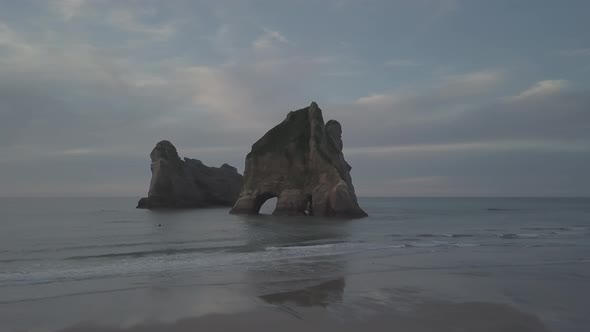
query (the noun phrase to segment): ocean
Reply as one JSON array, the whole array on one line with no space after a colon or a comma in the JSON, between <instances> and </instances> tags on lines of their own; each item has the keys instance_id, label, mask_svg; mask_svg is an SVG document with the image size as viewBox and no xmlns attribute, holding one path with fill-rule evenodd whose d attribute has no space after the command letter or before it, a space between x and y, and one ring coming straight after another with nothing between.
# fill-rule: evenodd
<instances>
[{"instance_id":1,"label":"ocean","mask_svg":"<svg viewBox=\"0 0 590 332\"><path fill-rule=\"evenodd\" d=\"M0 205L2 219L0 235L0 331L116 331L164 330L184 331L179 325L206 317L229 317L218 322L238 321L252 311L251 317L273 317L280 324L318 322L318 328L328 321L345 326L381 320L384 328L398 323L406 331L590 331L590 198L360 198L360 205L369 214L368 218L353 220L289 217L229 215L229 208L151 211L135 209L136 198L1 198ZM271 207L264 205L263 212L269 213Z\"/></svg>"}]
</instances>

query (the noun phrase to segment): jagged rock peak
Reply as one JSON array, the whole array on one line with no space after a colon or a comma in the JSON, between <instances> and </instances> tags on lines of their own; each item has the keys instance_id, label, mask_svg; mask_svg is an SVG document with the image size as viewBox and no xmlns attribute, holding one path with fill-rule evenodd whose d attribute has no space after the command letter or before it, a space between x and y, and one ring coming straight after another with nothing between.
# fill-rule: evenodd
<instances>
[{"instance_id":1,"label":"jagged rock peak","mask_svg":"<svg viewBox=\"0 0 590 332\"><path fill-rule=\"evenodd\" d=\"M162 159L170 161L181 161L175 146L171 142L167 140L163 140L158 142L150 154L151 161L153 162L159 159Z\"/></svg>"}]
</instances>

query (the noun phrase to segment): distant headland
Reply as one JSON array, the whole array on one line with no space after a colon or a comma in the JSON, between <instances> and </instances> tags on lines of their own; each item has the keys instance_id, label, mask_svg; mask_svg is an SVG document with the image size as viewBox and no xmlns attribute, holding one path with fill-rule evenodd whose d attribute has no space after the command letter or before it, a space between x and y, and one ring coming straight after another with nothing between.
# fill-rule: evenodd
<instances>
[{"instance_id":1,"label":"distant headland","mask_svg":"<svg viewBox=\"0 0 590 332\"><path fill-rule=\"evenodd\" d=\"M205 166L200 160L185 158L181 160L174 145L166 139L156 144L150 155L152 174L148 196L139 200L137 207L150 209L163 208L196 208L216 206L233 206L240 192L242 181L242 177L235 167L225 164L218 168Z\"/></svg>"}]
</instances>

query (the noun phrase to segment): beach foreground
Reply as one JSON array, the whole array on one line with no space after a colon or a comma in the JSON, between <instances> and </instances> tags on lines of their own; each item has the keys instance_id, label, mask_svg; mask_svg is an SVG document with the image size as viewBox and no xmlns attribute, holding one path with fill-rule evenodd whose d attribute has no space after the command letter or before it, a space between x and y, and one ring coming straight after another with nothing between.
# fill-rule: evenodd
<instances>
[{"instance_id":1,"label":"beach foreground","mask_svg":"<svg viewBox=\"0 0 590 332\"><path fill-rule=\"evenodd\" d=\"M0 326L2 331L54 332L209 331L390 331L394 329L404 331L587 331L589 299L590 258L587 199L405 199L373 198L360 201L371 217L360 220L329 220L313 218L281 218L270 216L233 216L224 209L173 211L135 210L133 199L71 200L44 199L36 201L0 200L3 209L13 222L0 235Z\"/></svg>"},{"instance_id":2,"label":"beach foreground","mask_svg":"<svg viewBox=\"0 0 590 332\"><path fill-rule=\"evenodd\" d=\"M150 332L163 331L178 332L201 331L345 331L386 331L399 330L409 332L443 331L528 332L539 332L548 331L538 318L518 311L506 305L486 303L462 303L458 304L426 303L406 312L390 311L355 319L335 318L320 310L300 310L297 315L277 309L269 309L233 314L215 314L194 318L187 318L169 323L143 323L127 327L115 327L91 323L82 323L59 331L61 332Z\"/></svg>"}]
</instances>

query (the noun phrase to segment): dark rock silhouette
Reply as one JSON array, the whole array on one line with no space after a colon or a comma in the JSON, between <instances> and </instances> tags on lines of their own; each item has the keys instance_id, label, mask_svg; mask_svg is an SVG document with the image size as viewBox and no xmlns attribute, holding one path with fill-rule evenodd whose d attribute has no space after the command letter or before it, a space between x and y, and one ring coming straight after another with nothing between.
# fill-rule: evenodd
<instances>
[{"instance_id":1,"label":"dark rock silhouette","mask_svg":"<svg viewBox=\"0 0 590 332\"><path fill-rule=\"evenodd\" d=\"M193 208L215 206L232 206L238 197L242 183L242 177L233 166L225 164L218 168L205 166L200 160L185 158L181 160L174 145L168 141L164 140L157 143L150 155L152 176L148 196L139 200L137 208L153 209L158 208Z\"/></svg>"},{"instance_id":2,"label":"dark rock silhouette","mask_svg":"<svg viewBox=\"0 0 590 332\"><path fill-rule=\"evenodd\" d=\"M304 215L354 217L363 217L367 214L359 207L350 175L351 166L345 161L342 151L343 145L341 137L342 131L341 125L335 119L325 123L320 109L314 101L309 107L290 112L284 121L270 130L252 146L252 150L246 158L243 187L239 197L231 212L235 214L257 214L265 201L273 197L278 197L274 215Z\"/></svg>"}]
</instances>

